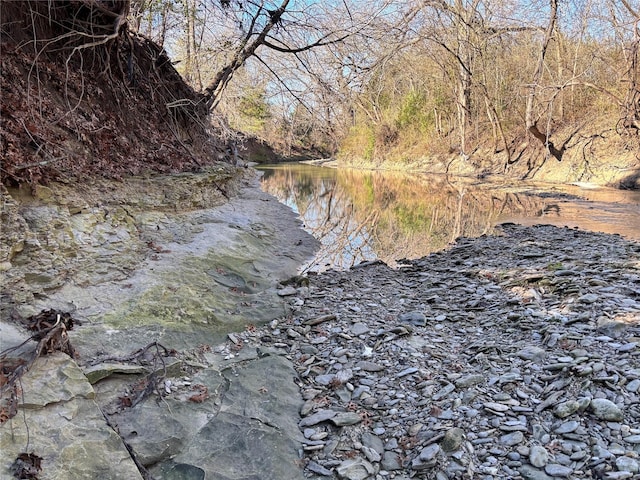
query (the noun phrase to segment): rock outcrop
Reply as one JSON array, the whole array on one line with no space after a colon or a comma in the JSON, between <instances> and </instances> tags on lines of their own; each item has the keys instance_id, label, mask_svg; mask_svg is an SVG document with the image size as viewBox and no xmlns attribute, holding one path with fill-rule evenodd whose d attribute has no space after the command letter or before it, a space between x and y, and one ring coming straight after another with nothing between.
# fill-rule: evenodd
<instances>
[{"instance_id":1,"label":"rock outcrop","mask_svg":"<svg viewBox=\"0 0 640 480\"><path fill-rule=\"evenodd\" d=\"M13 357L32 358L35 343L16 321L47 309L71 313L76 325L66 333L77 355L75 360L57 351L37 358L22 379L16 414L0 426L0 449L4 452L0 478L10 478L14 460L23 452L42 457L40 478L108 479L141 478L147 468L155 478L209 478L232 479L268 478L301 479L299 409L302 402L292 365L277 349L247 351L226 360L210 350L229 333L288 315L288 308L278 293L278 281L293 276L316 248L316 241L303 231L293 211L260 191L251 172L236 176L227 168L207 173L138 179L124 184L99 182L78 191L60 184L37 189L35 197L18 191L3 191L3 228L0 240L3 309L0 324L3 360ZM10 406L10 392L3 392L3 406ZM10 349L25 342L17 351Z\"/></svg>"},{"instance_id":2,"label":"rock outcrop","mask_svg":"<svg viewBox=\"0 0 640 480\"><path fill-rule=\"evenodd\" d=\"M44 473L39 477L53 480L111 478L143 479L119 435L108 424L95 399L95 391L76 363L63 353L55 353L36 359L31 369L20 380L23 396L20 400L20 412L0 427L0 448L3 460L0 466L0 478L10 478L11 465L21 452L35 453L42 458L41 465Z\"/></svg>"}]
</instances>

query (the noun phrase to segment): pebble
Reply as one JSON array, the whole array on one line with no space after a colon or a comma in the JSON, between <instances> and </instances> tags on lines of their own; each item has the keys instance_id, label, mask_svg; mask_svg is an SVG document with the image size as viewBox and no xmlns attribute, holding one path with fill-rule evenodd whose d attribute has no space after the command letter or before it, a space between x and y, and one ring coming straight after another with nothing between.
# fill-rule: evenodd
<instances>
[{"instance_id":1,"label":"pebble","mask_svg":"<svg viewBox=\"0 0 640 480\"><path fill-rule=\"evenodd\" d=\"M623 419L623 413L621 409L609 400L602 398L596 398L590 401L590 408L593 412L593 413L597 418L609 421L619 421Z\"/></svg>"},{"instance_id":2,"label":"pebble","mask_svg":"<svg viewBox=\"0 0 640 480\"><path fill-rule=\"evenodd\" d=\"M304 418L298 423L301 428L308 426L313 426L328 420L336 416L337 412L330 410L321 410L317 412Z\"/></svg>"},{"instance_id":3,"label":"pebble","mask_svg":"<svg viewBox=\"0 0 640 480\"><path fill-rule=\"evenodd\" d=\"M509 410L509 406L503 404L492 402L485 402L483 405L485 408L491 411L498 412L505 412Z\"/></svg>"},{"instance_id":4,"label":"pebble","mask_svg":"<svg viewBox=\"0 0 640 480\"><path fill-rule=\"evenodd\" d=\"M325 386L329 385L336 379L336 375L334 374L329 374L325 375L319 375L315 377L315 382L319 385Z\"/></svg>"},{"instance_id":5,"label":"pebble","mask_svg":"<svg viewBox=\"0 0 640 480\"><path fill-rule=\"evenodd\" d=\"M518 351L516 355L522 359L531 361L532 360L540 360L544 357L545 353L545 349L540 347L534 346L527 346L522 349Z\"/></svg>"},{"instance_id":6,"label":"pebble","mask_svg":"<svg viewBox=\"0 0 640 480\"><path fill-rule=\"evenodd\" d=\"M418 372L418 368L414 367L410 367L404 370L403 370L396 375L397 378L400 378Z\"/></svg>"},{"instance_id":7,"label":"pebble","mask_svg":"<svg viewBox=\"0 0 640 480\"><path fill-rule=\"evenodd\" d=\"M485 381L485 377L481 374L471 374L473 375L468 375L460 378L454 381L456 388L466 388L486 382Z\"/></svg>"},{"instance_id":8,"label":"pebble","mask_svg":"<svg viewBox=\"0 0 640 480\"><path fill-rule=\"evenodd\" d=\"M361 437L361 441L363 445L374 450L380 454L384 454L384 445L382 440L377 436L369 432L364 432Z\"/></svg>"},{"instance_id":9,"label":"pebble","mask_svg":"<svg viewBox=\"0 0 640 480\"><path fill-rule=\"evenodd\" d=\"M517 469L521 476L526 480L553 480L553 477L547 474L542 470L540 470L529 465L523 465Z\"/></svg>"},{"instance_id":10,"label":"pebble","mask_svg":"<svg viewBox=\"0 0 640 480\"><path fill-rule=\"evenodd\" d=\"M414 311L405 313L400 314L398 318L401 323L406 323L418 326L426 326L426 317L422 312Z\"/></svg>"},{"instance_id":11,"label":"pebble","mask_svg":"<svg viewBox=\"0 0 640 480\"><path fill-rule=\"evenodd\" d=\"M360 422L362 420L361 416L357 413L353 412L346 412L342 413L338 413L332 416L329 420L338 427L342 426L353 425Z\"/></svg>"},{"instance_id":12,"label":"pebble","mask_svg":"<svg viewBox=\"0 0 640 480\"><path fill-rule=\"evenodd\" d=\"M445 433L440 445L443 451L448 452L455 451L459 449L463 441L464 437L464 431L460 428L451 428Z\"/></svg>"},{"instance_id":13,"label":"pebble","mask_svg":"<svg viewBox=\"0 0 640 480\"><path fill-rule=\"evenodd\" d=\"M577 300L577 301L582 303L591 304L595 303L598 299L598 296L595 294L587 294L580 296Z\"/></svg>"},{"instance_id":14,"label":"pebble","mask_svg":"<svg viewBox=\"0 0 640 480\"><path fill-rule=\"evenodd\" d=\"M549 454L547 450L543 447L538 445L535 445L530 448L529 460L532 465L539 468L543 468L547 464L549 460Z\"/></svg>"},{"instance_id":15,"label":"pebble","mask_svg":"<svg viewBox=\"0 0 640 480\"><path fill-rule=\"evenodd\" d=\"M308 474L335 479L406 480L410 478L463 479L471 472L479 480L585 478L625 479L639 474L640 414L639 304L636 299L640 290L640 246L621 237L546 226L527 228L506 224L501 235L459 240L447 250L422 259L404 261L397 270L377 261L345 272L337 271L309 275L309 288L283 297L292 307L292 316L257 334L237 333L235 348L247 348L266 334L283 348L298 370L305 401L298 423L311 448L304 451ZM548 268L561 262L562 271Z\"/></svg>"},{"instance_id":16,"label":"pebble","mask_svg":"<svg viewBox=\"0 0 640 480\"><path fill-rule=\"evenodd\" d=\"M433 395L432 400L437 401L441 400L445 398L452 392L455 390L455 386L452 384L448 384Z\"/></svg>"},{"instance_id":17,"label":"pebble","mask_svg":"<svg viewBox=\"0 0 640 480\"><path fill-rule=\"evenodd\" d=\"M324 476L332 476L333 472L332 471L313 461L309 461L306 466L307 469L313 473L315 473Z\"/></svg>"},{"instance_id":18,"label":"pebble","mask_svg":"<svg viewBox=\"0 0 640 480\"><path fill-rule=\"evenodd\" d=\"M277 294L282 297L296 295L297 293L297 289L292 286L288 286L277 291Z\"/></svg>"},{"instance_id":19,"label":"pebble","mask_svg":"<svg viewBox=\"0 0 640 480\"><path fill-rule=\"evenodd\" d=\"M522 432L517 431L512 433L504 435L500 437L500 443L501 443L507 446L514 446L520 443L524 440L524 436Z\"/></svg>"},{"instance_id":20,"label":"pebble","mask_svg":"<svg viewBox=\"0 0 640 480\"><path fill-rule=\"evenodd\" d=\"M357 458L353 459L348 459L344 461L336 468L339 478L350 480L364 480L374 473L375 471L374 467L367 461L361 458Z\"/></svg>"},{"instance_id":21,"label":"pebble","mask_svg":"<svg viewBox=\"0 0 640 480\"><path fill-rule=\"evenodd\" d=\"M379 453L373 449L370 448L362 445L361 450L365 455L368 461L373 462L380 462L382 457L381 457L380 453Z\"/></svg>"},{"instance_id":22,"label":"pebble","mask_svg":"<svg viewBox=\"0 0 640 480\"><path fill-rule=\"evenodd\" d=\"M619 471L626 471L634 474L640 472L640 464L636 459L625 456L621 456L616 459L616 466Z\"/></svg>"},{"instance_id":23,"label":"pebble","mask_svg":"<svg viewBox=\"0 0 640 480\"><path fill-rule=\"evenodd\" d=\"M351 333L354 335L358 336L363 335L369 332L371 330L370 329L366 324L362 323L356 323L351 326Z\"/></svg>"},{"instance_id":24,"label":"pebble","mask_svg":"<svg viewBox=\"0 0 640 480\"><path fill-rule=\"evenodd\" d=\"M389 471L393 471L402 469L402 463L399 455L392 451L385 451L382 460L381 464L382 468Z\"/></svg>"},{"instance_id":25,"label":"pebble","mask_svg":"<svg viewBox=\"0 0 640 480\"><path fill-rule=\"evenodd\" d=\"M544 468L546 473L554 477L559 477L564 478L568 477L573 473L573 469L559 464L554 464L548 463Z\"/></svg>"},{"instance_id":26,"label":"pebble","mask_svg":"<svg viewBox=\"0 0 640 480\"><path fill-rule=\"evenodd\" d=\"M577 412L580 408L580 403L576 401L573 400L565 402L559 404L554 408L554 412L555 416L562 419L567 417Z\"/></svg>"},{"instance_id":27,"label":"pebble","mask_svg":"<svg viewBox=\"0 0 640 480\"><path fill-rule=\"evenodd\" d=\"M640 444L640 435L632 435L624 437L624 441L628 443L635 444Z\"/></svg>"},{"instance_id":28,"label":"pebble","mask_svg":"<svg viewBox=\"0 0 640 480\"><path fill-rule=\"evenodd\" d=\"M606 472L604 477L608 480L622 480L631 478L634 476L631 472L623 471L617 471L615 472Z\"/></svg>"},{"instance_id":29,"label":"pebble","mask_svg":"<svg viewBox=\"0 0 640 480\"><path fill-rule=\"evenodd\" d=\"M440 451L440 447L436 444L433 444L427 447L426 447L421 451L419 455L419 459L424 462L432 462Z\"/></svg>"},{"instance_id":30,"label":"pebble","mask_svg":"<svg viewBox=\"0 0 640 480\"><path fill-rule=\"evenodd\" d=\"M363 361L357 362L355 366L360 369L369 372L377 372L382 371L386 368L384 366L371 361L367 361L365 360Z\"/></svg>"},{"instance_id":31,"label":"pebble","mask_svg":"<svg viewBox=\"0 0 640 480\"><path fill-rule=\"evenodd\" d=\"M578 429L579 425L580 426L579 422L575 421L570 421L562 424L553 431L558 434L564 434L573 432Z\"/></svg>"}]
</instances>

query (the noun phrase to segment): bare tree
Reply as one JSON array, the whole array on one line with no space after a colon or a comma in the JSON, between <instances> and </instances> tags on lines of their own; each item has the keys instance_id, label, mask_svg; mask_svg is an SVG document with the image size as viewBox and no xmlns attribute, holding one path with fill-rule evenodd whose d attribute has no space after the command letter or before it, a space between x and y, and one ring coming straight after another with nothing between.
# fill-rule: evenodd
<instances>
[{"instance_id":1,"label":"bare tree","mask_svg":"<svg viewBox=\"0 0 640 480\"><path fill-rule=\"evenodd\" d=\"M525 119L526 126L528 130L534 137L545 145L551 155L555 157L558 161L561 161L566 146L566 142L558 149L550 139L550 133L541 131L538 125L538 118L535 118L534 108L538 89L539 89L544 67L545 58L549 44L555 31L558 12L558 5L557 0L550 0L550 9L548 25L545 30L544 35L537 62L527 97Z\"/></svg>"},{"instance_id":2,"label":"bare tree","mask_svg":"<svg viewBox=\"0 0 640 480\"><path fill-rule=\"evenodd\" d=\"M632 6L628 0L621 0L621 3L631 17L631 22L632 38L629 45L626 58L627 68L625 75L628 82L628 86L626 98L624 103L623 124L625 128L634 129L640 133L640 10Z\"/></svg>"},{"instance_id":3,"label":"bare tree","mask_svg":"<svg viewBox=\"0 0 640 480\"><path fill-rule=\"evenodd\" d=\"M319 23L313 20L329 13L326 5L322 8L312 2L298 4L289 0L282 0L278 2L258 2L224 2L224 8L234 16L235 23L241 36L227 61L220 67L204 90L206 102L210 109L214 109L220 101L221 95L235 74L252 56L260 61L258 50L262 48L284 54L296 55L309 50L338 43L355 34L360 27L347 17L345 22L338 22L331 25Z\"/></svg>"}]
</instances>

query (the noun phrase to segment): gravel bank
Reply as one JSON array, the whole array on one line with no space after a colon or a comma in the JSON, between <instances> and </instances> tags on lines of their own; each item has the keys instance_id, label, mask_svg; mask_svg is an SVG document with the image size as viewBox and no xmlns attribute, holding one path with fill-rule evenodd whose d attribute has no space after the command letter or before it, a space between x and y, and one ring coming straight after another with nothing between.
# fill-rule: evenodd
<instances>
[{"instance_id":1,"label":"gravel bank","mask_svg":"<svg viewBox=\"0 0 640 480\"><path fill-rule=\"evenodd\" d=\"M546 226L528 228L505 223L501 235L461 240L449 250L406 263L396 271L379 262L360 266L348 271L314 275L282 288L280 295L286 298L293 312L289 318L273 321L270 326L237 334L221 353L232 358L241 347L267 345L285 350L299 374L299 385L304 399L299 426L306 439L302 453L309 478L369 479L405 478L465 479L640 478L640 245L615 236Z\"/></svg>"}]
</instances>

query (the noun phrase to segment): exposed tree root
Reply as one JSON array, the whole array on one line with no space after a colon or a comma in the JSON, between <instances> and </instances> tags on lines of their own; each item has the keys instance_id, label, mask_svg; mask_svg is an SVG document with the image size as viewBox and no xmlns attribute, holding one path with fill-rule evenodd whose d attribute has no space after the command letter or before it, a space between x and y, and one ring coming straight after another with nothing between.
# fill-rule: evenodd
<instances>
[{"instance_id":1,"label":"exposed tree root","mask_svg":"<svg viewBox=\"0 0 640 480\"><path fill-rule=\"evenodd\" d=\"M47 183L52 180L82 180L96 176L118 178L150 172L196 171L225 158L225 142L211 127L205 99L184 82L160 47L147 38L130 32L126 24L129 0L59 0L55 2L37 1L0 1L0 58L3 74L0 80L3 93L0 114L0 147L4 153L0 173L2 183L11 185Z\"/></svg>"}]
</instances>

